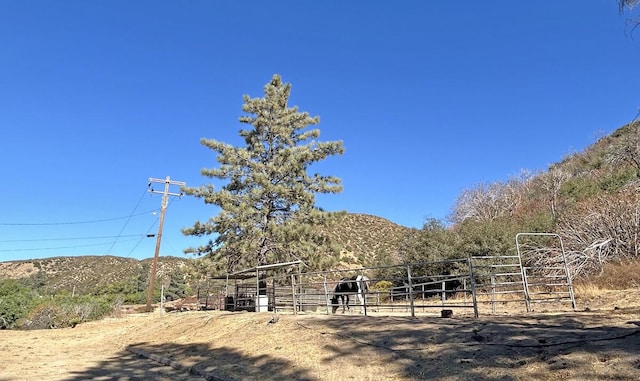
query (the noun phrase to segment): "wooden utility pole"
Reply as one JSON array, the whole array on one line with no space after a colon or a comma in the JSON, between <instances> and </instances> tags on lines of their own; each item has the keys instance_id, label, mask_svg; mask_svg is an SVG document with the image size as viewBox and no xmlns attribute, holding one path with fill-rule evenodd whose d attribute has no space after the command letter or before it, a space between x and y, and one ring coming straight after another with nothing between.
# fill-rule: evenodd
<instances>
[{"instance_id":1,"label":"wooden utility pole","mask_svg":"<svg viewBox=\"0 0 640 381\"><path fill-rule=\"evenodd\" d=\"M151 193L163 193L161 208L160 218L154 255L154 257L150 274L149 286L147 298L146 311L151 312L153 307L151 307L155 282L157 267L162 235L163 226L168 197L169 195L176 196L182 196L182 193L170 193L169 191L170 185L184 186L187 183L176 181L171 181L168 175L165 180L152 178L149 179L149 185L155 182L158 183L165 183L164 192L155 191L152 187L149 191Z\"/></svg>"}]
</instances>

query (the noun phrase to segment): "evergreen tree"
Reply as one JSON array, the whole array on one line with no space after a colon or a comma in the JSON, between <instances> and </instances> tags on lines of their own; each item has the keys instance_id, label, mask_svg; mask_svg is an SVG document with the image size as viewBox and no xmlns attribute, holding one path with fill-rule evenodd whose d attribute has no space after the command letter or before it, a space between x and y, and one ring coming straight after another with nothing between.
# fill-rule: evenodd
<instances>
[{"instance_id":1,"label":"evergreen tree","mask_svg":"<svg viewBox=\"0 0 640 381\"><path fill-rule=\"evenodd\" d=\"M408 241L403 244L401 252L403 263L410 264L414 263L435 262L462 258L456 250L457 240L456 234L445 226L444 223L439 220L431 218L424 222L422 229L413 233ZM457 272L456 268L460 264L456 262L443 262L436 264L431 263L427 265L414 266L415 271L423 275L449 274Z\"/></svg>"},{"instance_id":2,"label":"evergreen tree","mask_svg":"<svg viewBox=\"0 0 640 381\"><path fill-rule=\"evenodd\" d=\"M176 300L188 296L188 286L185 281L185 275L182 270L178 269L177 270L169 272L165 284L164 295L167 300Z\"/></svg>"},{"instance_id":3,"label":"evergreen tree","mask_svg":"<svg viewBox=\"0 0 640 381\"><path fill-rule=\"evenodd\" d=\"M202 139L201 144L217 152L220 168L202 169L201 174L206 177L229 180L220 190L215 190L212 184L183 189L185 193L203 199L206 204L217 205L221 210L219 214L202 223L198 220L193 227L183 229L183 234L196 236L215 235L215 239L202 247L186 249L185 252L210 255L220 270L232 271L254 266L299 259L314 268L326 266L326 256L322 255L323 250L328 250L327 237L321 234L321 226L340 213L326 213L315 205L315 195L321 193L337 193L342 190L341 181L338 177L307 173L311 165L333 155L341 155L344 151L342 141L319 142L320 131L316 128L307 128L319 123L319 119L288 105L292 85L282 82L280 75L274 75L270 82L265 85L263 98L252 98L245 94L243 108L244 114L238 121L250 127L239 131L247 146L237 147L211 139Z\"/></svg>"},{"instance_id":4,"label":"evergreen tree","mask_svg":"<svg viewBox=\"0 0 640 381\"><path fill-rule=\"evenodd\" d=\"M640 4L640 0L618 0L618 4L620 12L623 13L627 12L632 13L635 7L639 5ZM634 30L640 23L640 18L633 18L626 21L632 26L632 30Z\"/></svg>"}]
</instances>

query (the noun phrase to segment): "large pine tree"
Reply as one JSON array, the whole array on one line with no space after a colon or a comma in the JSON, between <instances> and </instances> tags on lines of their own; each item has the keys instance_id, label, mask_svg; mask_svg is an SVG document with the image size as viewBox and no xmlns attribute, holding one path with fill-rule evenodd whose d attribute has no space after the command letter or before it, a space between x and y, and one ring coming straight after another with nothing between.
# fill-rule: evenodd
<instances>
[{"instance_id":1,"label":"large pine tree","mask_svg":"<svg viewBox=\"0 0 640 381\"><path fill-rule=\"evenodd\" d=\"M338 177L306 173L311 165L332 155L340 155L344 152L343 141L319 142L320 131L316 128L308 128L319 123L319 119L288 105L292 85L282 82L280 75L274 75L270 82L266 84L263 98L244 97L243 111L246 115L238 120L249 127L239 131L247 146L237 147L211 139L202 139L201 144L217 152L218 168L206 168L201 171L202 176L229 181L218 191L211 184L184 189L185 193L203 199L205 203L220 206L220 213L204 223L197 221L193 227L182 229L185 235L202 236L215 235L206 245L185 250L187 252L208 255L219 270L233 271L250 267L299 259L313 268L324 268L332 262L327 237L322 234L321 226L339 214L325 212L315 206L315 195L319 193L337 193L342 190L341 181Z\"/></svg>"}]
</instances>

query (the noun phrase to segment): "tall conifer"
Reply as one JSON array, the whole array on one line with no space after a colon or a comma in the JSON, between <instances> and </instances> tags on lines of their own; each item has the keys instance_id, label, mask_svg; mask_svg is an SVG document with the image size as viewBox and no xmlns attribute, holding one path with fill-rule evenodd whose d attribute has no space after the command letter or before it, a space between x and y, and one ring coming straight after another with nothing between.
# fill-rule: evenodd
<instances>
[{"instance_id":1,"label":"tall conifer","mask_svg":"<svg viewBox=\"0 0 640 381\"><path fill-rule=\"evenodd\" d=\"M265 85L263 98L252 98L245 94L243 108L245 115L238 120L248 127L239 131L247 144L243 147L237 147L211 139L201 139L201 144L217 152L218 168L206 168L201 171L202 176L229 181L217 191L211 183L195 188L184 188L185 193L203 199L206 204L218 205L220 213L203 223L198 220L192 227L183 229L184 235L201 236L211 235L216 236L205 245L184 250L188 252L209 255L218 270L232 271L255 266L299 259L314 268L323 268L331 263L329 242L321 227L340 213L326 213L315 205L315 195L321 193L337 193L342 190L341 181L338 177L307 173L311 165L333 155L340 155L344 152L343 141L319 142L320 129L308 127L319 124L319 119L288 105L292 85L282 82L280 75L274 75L270 82Z\"/></svg>"}]
</instances>

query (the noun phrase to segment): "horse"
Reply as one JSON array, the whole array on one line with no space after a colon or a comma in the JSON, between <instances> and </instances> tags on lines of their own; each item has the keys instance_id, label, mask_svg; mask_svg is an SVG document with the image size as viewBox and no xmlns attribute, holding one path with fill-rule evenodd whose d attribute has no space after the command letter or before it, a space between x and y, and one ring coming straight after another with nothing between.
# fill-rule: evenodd
<instances>
[{"instance_id":1,"label":"horse","mask_svg":"<svg viewBox=\"0 0 640 381\"><path fill-rule=\"evenodd\" d=\"M349 304L349 296L354 294L358 297L361 306L364 306L365 298L364 300L365 294L368 290L368 285L367 283L369 279L363 275L359 275L348 278L342 278L336 286L334 290L334 294L331 300L332 308L332 313L335 314L340 305L339 301L341 300L342 304L343 312L350 309Z\"/></svg>"}]
</instances>

